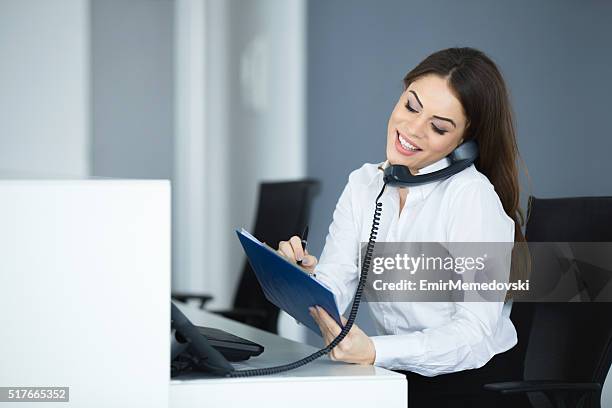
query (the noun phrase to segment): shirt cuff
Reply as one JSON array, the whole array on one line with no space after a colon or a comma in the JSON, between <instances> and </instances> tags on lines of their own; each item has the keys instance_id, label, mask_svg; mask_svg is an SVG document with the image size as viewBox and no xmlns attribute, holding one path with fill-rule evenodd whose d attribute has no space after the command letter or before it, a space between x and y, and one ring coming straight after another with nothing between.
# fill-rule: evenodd
<instances>
[{"instance_id":1,"label":"shirt cuff","mask_svg":"<svg viewBox=\"0 0 612 408\"><path fill-rule=\"evenodd\" d=\"M371 339L374 345L376 355L374 365L389 369L409 369L423 363L425 359L425 349L421 341L420 336L413 334L405 335L393 335L373 336Z\"/></svg>"}]
</instances>

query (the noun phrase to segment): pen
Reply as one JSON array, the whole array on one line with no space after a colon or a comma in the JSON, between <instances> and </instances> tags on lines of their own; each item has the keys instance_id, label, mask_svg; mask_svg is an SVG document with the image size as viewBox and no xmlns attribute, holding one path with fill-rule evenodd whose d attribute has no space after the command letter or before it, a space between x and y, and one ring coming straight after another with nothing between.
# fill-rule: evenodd
<instances>
[{"instance_id":1,"label":"pen","mask_svg":"<svg viewBox=\"0 0 612 408\"><path fill-rule=\"evenodd\" d=\"M306 248L309 228L308 224L305 228L301 238L301 242L302 248L305 252ZM296 264L300 265L302 264L302 260L298 260Z\"/></svg>"}]
</instances>

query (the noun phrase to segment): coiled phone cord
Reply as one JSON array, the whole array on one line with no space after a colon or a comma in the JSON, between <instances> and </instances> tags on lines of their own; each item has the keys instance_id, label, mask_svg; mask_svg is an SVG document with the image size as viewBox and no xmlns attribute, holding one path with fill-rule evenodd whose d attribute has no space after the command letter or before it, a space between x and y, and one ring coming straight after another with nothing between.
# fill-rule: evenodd
<instances>
[{"instance_id":1,"label":"coiled phone cord","mask_svg":"<svg viewBox=\"0 0 612 408\"><path fill-rule=\"evenodd\" d=\"M369 240L366 249L362 265L361 273L349 316L346 323L339 334L330 344L314 353L300 360L287 364L273 367L233 371L228 373L226 377L246 377L266 375L270 375L292 370L307 364L331 352L346 336L352 327L357 315L362 295L363 290L365 286L369 270L381 216L382 208L382 203L378 203L386 187L385 183L376 199L375 208Z\"/></svg>"}]
</instances>

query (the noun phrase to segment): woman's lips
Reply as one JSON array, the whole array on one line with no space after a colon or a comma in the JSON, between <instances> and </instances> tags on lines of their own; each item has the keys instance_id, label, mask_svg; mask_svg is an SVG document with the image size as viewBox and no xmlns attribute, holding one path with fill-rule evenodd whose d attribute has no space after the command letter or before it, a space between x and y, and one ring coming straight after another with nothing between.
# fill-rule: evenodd
<instances>
[{"instance_id":1,"label":"woman's lips","mask_svg":"<svg viewBox=\"0 0 612 408\"><path fill-rule=\"evenodd\" d=\"M423 150L419 150L415 151L407 149L403 147L400 141L399 134L399 133L396 129L395 147L398 152L403 155L408 156L412 156L418 153Z\"/></svg>"}]
</instances>

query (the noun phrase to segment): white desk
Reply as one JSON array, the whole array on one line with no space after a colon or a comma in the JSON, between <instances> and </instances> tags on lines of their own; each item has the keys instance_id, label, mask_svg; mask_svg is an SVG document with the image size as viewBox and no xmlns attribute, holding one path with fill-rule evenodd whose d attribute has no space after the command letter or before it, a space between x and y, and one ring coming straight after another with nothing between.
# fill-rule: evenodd
<instances>
[{"instance_id":1,"label":"white desk","mask_svg":"<svg viewBox=\"0 0 612 408\"><path fill-rule=\"evenodd\" d=\"M403 408L407 407L407 380L403 375L374 366L362 366L335 362L326 357L322 358L298 369L277 375L245 378L208 378L182 381L172 380L170 384L169 403L170 408L185 407L253 407L312 408L334 406ZM218 328L263 345L266 349L261 355L239 364L236 368L258 368L279 365L297 360L315 351L311 346L295 342L195 308L183 306L177 305L194 324Z\"/></svg>"}]
</instances>

